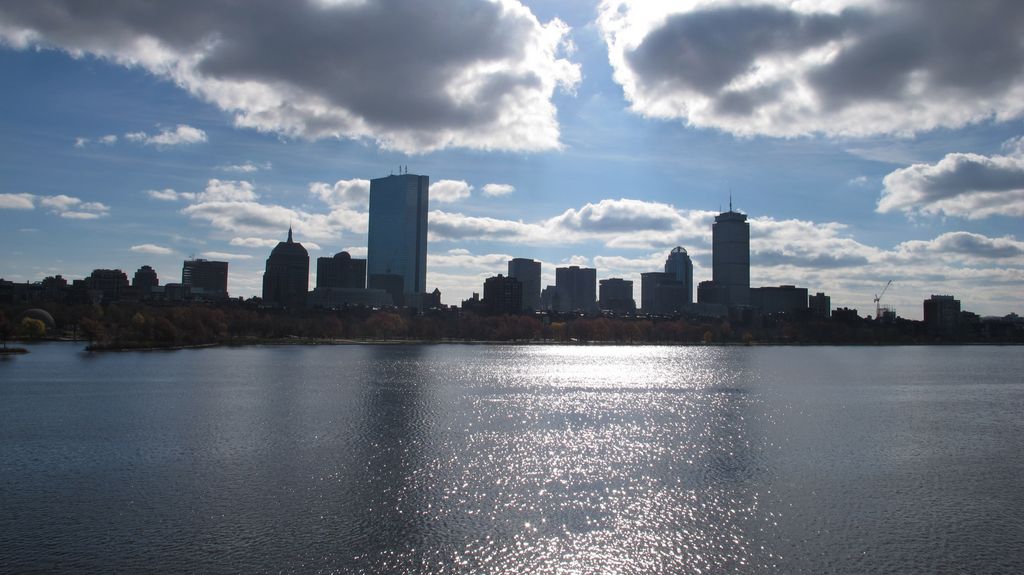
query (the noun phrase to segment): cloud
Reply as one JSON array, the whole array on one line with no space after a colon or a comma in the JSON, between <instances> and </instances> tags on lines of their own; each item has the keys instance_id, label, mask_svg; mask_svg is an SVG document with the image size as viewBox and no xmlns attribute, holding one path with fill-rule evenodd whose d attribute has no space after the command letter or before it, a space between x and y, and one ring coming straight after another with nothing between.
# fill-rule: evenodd
<instances>
[{"instance_id":1,"label":"cloud","mask_svg":"<svg viewBox=\"0 0 1024 575\"><path fill-rule=\"evenodd\" d=\"M957 127L992 119L1006 121L1024 114L1024 44L1019 41L1024 23L1024 5L1014 0L943 3L940 10L931 1L874 2L866 0L835 0L828 2L794 2L787 0L700 2L673 0L653 3L640 0L604 0L599 9L598 25L607 44L615 78L635 112L652 118L681 119L691 126L717 129L743 136L765 135L787 137L817 134L835 136L908 135L940 127Z\"/></svg>"},{"instance_id":2,"label":"cloud","mask_svg":"<svg viewBox=\"0 0 1024 575\"><path fill-rule=\"evenodd\" d=\"M364 210L368 208L370 181L365 179L351 179L347 180L338 180L333 186L323 182L316 182L308 184L310 193L331 207L343 207L358 208Z\"/></svg>"},{"instance_id":3,"label":"cloud","mask_svg":"<svg viewBox=\"0 0 1024 575\"><path fill-rule=\"evenodd\" d=\"M483 194L491 197L508 195L515 191L515 187L508 184L488 183L483 186L482 189Z\"/></svg>"},{"instance_id":4,"label":"cloud","mask_svg":"<svg viewBox=\"0 0 1024 575\"><path fill-rule=\"evenodd\" d=\"M113 134L109 134L99 138L97 141L98 143L106 145L112 145L118 142L118 136Z\"/></svg>"},{"instance_id":5,"label":"cloud","mask_svg":"<svg viewBox=\"0 0 1024 575\"><path fill-rule=\"evenodd\" d=\"M297 234L296 241L304 242L311 250L320 248L309 240L336 241L343 231L365 234L367 226L367 214L344 207L333 207L329 213L314 213L273 204L262 204L252 184L246 180L239 181L211 179L203 192L195 196L194 202L182 209L182 213L193 219L207 222L215 228L236 236L239 241L275 235L283 238L283 234L291 225Z\"/></svg>"},{"instance_id":6,"label":"cloud","mask_svg":"<svg viewBox=\"0 0 1024 575\"><path fill-rule=\"evenodd\" d=\"M208 251L201 254L204 258L223 261L230 260L248 260L253 259L253 256L245 254L238 254L216 251Z\"/></svg>"},{"instance_id":7,"label":"cloud","mask_svg":"<svg viewBox=\"0 0 1024 575\"><path fill-rule=\"evenodd\" d=\"M935 257L947 257L970 262L980 259L993 260L1020 258L1024 255L1024 242L1018 240L1013 236L1007 236L992 238L979 234L962 231L944 233L931 240L924 241L916 240L904 242L898 245L895 251L900 255L924 258L934 261Z\"/></svg>"},{"instance_id":8,"label":"cloud","mask_svg":"<svg viewBox=\"0 0 1024 575\"><path fill-rule=\"evenodd\" d=\"M382 148L419 153L453 146L489 150L545 150L559 147L559 127L552 97L556 89L572 91L581 78L579 66L567 59L569 27L557 18L545 24L517 0L487 2L396 0L340 2L313 1L286 3L265 0L247 4L243 10L229 0L211 0L200 5L156 2L125 9L118 4L96 3L85 6L75 0L40 0L0 6L0 38L16 48L56 47L74 55L89 54L165 77L189 92L233 115L236 126L309 139L336 137L374 140Z\"/></svg>"},{"instance_id":9,"label":"cloud","mask_svg":"<svg viewBox=\"0 0 1024 575\"><path fill-rule=\"evenodd\" d=\"M190 201L196 199L196 194L189 192L177 192L172 189L168 188L163 190L146 190L145 193L151 198L162 201L171 201L186 200Z\"/></svg>"},{"instance_id":10,"label":"cloud","mask_svg":"<svg viewBox=\"0 0 1024 575\"><path fill-rule=\"evenodd\" d=\"M38 197L40 207L48 209L52 213L68 219L96 219L108 215L109 207L99 202L86 202L78 198L62 194L55 196L42 196Z\"/></svg>"},{"instance_id":11,"label":"cloud","mask_svg":"<svg viewBox=\"0 0 1024 575\"><path fill-rule=\"evenodd\" d=\"M272 164L269 162L260 163L246 162L242 164L224 165L217 168L223 171L237 173L254 173L260 171L266 171L272 169Z\"/></svg>"},{"instance_id":12,"label":"cloud","mask_svg":"<svg viewBox=\"0 0 1024 575\"><path fill-rule=\"evenodd\" d=\"M34 200L35 195L23 193L15 194L4 193L0 195L0 209L7 209L30 210L35 208Z\"/></svg>"},{"instance_id":13,"label":"cloud","mask_svg":"<svg viewBox=\"0 0 1024 575\"><path fill-rule=\"evenodd\" d=\"M88 138L80 137L75 137L74 147L79 148L84 148L90 141Z\"/></svg>"},{"instance_id":14,"label":"cloud","mask_svg":"<svg viewBox=\"0 0 1024 575\"><path fill-rule=\"evenodd\" d=\"M239 237L231 239L229 243L233 246L256 248L273 248L282 240L274 239L264 239L252 237L245 238Z\"/></svg>"},{"instance_id":15,"label":"cloud","mask_svg":"<svg viewBox=\"0 0 1024 575\"><path fill-rule=\"evenodd\" d=\"M853 186L860 187L868 185L869 180L867 176L861 175L850 179L847 182L848 185Z\"/></svg>"},{"instance_id":16,"label":"cloud","mask_svg":"<svg viewBox=\"0 0 1024 575\"><path fill-rule=\"evenodd\" d=\"M1024 217L1024 153L1011 142L1010 154L989 156L969 153L951 153L935 164L915 164L892 172L883 179L883 189L876 211L883 213L900 211L907 215L943 215L973 219L981 219L996 215Z\"/></svg>"},{"instance_id":17,"label":"cloud","mask_svg":"<svg viewBox=\"0 0 1024 575\"><path fill-rule=\"evenodd\" d=\"M463 214L434 210L429 212L428 241L485 240L494 240L536 245L548 243L549 233L542 225L488 217L469 216Z\"/></svg>"},{"instance_id":18,"label":"cloud","mask_svg":"<svg viewBox=\"0 0 1024 575\"><path fill-rule=\"evenodd\" d=\"M153 244L143 244L131 246L130 250L134 252L155 255L170 255L174 253L172 249Z\"/></svg>"},{"instance_id":19,"label":"cloud","mask_svg":"<svg viewBox=\"0 0 1024 575\"><path fill-rule=\"evenodd\" d=\"M137 143L159 147L164 147L202 143L207 141L207 137L205 131L188 125L180 124L173 130L169 129L165 129L156 134L150 135L143 131L126 133L125 139Z\"/></svg>"},{"instance_id":20,"label":"cloud","mask_svg":"<svg viewBox=\"0 0 1024 575\"><path fill-rule=\"evenodd\" d=\"M451 203L469 197L471 194L473 187L463 180L451 180L443 179L430 184L429 195L431 201L441 203Z\"/></svg>"}]
</instances>

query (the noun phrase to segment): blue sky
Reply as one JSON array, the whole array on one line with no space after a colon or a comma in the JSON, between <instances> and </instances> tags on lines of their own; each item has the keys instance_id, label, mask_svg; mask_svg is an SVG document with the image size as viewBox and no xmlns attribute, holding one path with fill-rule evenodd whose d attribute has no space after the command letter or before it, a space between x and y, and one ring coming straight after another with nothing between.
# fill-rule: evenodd
<instances>
[{"instance_id":1,"label":"blue sky","mask_svg":"<svg viewBox=\"0 0 1024 575\"><path fill-rule=\"evenodd\" d=\"M752 221L752 285L795 284L832 295L833 304L872 313L872 295L893 278L886 300L904 317L921 318L921 299L948 292L982 315L1024 312L1024 141L1024 10L1014 2L950 3L937 10L928 2L604 2L311 1L307 3L254 2L243 12L225 2L100 4L44 0L0 9L0 67L9 88L0 93L0 238L8 248L0 262L0 278L27 282L58 273L77 279L97 268L155 267L162 282L180 281L181 261L190 256L229 260L231 295L259 295L265 257L291 224L313 259L343 250L365 254L367 180L396 172L399 165L432 178L428 286L441 288L445 303L459 303L514 256L543 260L545 283L553 283L554 267L567 263L595 266L599 277L633 278L639 297L639 272L659 269L672 246L682 245L695 257L695 281L710 279L710 224L715 212L732 200Z\"/></svg>"}]
</instances>

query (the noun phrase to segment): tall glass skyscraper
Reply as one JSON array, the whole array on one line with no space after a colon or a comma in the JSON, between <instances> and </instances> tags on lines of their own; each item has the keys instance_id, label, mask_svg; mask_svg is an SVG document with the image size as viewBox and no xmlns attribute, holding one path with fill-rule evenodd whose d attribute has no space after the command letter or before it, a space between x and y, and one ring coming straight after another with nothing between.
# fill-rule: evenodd
<instances>
[{"instance_id":1,"label":"tall glass skyscraper","mask_svg":"<svg viewBox=\"0 0 1024 575\"><path fill-rule=\"evenodd\" d=\"M369 207L367 270L368 287L388 290L397 304L419 307L419 300L426 291L427 222L429 177L411 174L400 174L371 180Z\"/></svg>"}]
</instances>

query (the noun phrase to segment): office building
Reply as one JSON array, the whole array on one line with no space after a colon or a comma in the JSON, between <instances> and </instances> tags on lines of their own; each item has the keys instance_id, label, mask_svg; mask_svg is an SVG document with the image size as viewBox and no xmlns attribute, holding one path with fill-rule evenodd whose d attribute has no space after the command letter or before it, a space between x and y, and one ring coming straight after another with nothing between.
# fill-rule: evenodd
<instances>
[{"instance_id":1,"label":"office building","mask_svg":"<svg viewBox=\"0 0 1024 575\"><path fill-rule=\"evenodd\" d=\"M808 308L808 290L804 288L798 288L792 285L784 285L776 287L762 287L750 289L750 305L760 310L762 314L769 315L783 313L801 312Z\"/></svg>"},{"instance_id":2,"label":"office building","mask_svg":"<svg viewBox=\"0 0 1024 575\"><path fill-rule=\"evenodd\" d=\"M582 268L578 266L570 266L562 268L556 268L556 289L559 295L560 305L558 311L592 313L597 310L596 297L596 268Z\"/></svg>"},{"instance_id":3,"label":"office building","mask_svg":"<svg viewBox=\"0 0 1024 575\"><path fill-rule=\"evenodd\" d=\"M227 285L228 277L228 262L195 259L183 261L181 284L190 286L192 297L202 299L224 299L228 297Z\"/></svg>"},{"instance_id":4,"label":"office building","mask_svg":"<svg viewBox=\"0 0 1024 575\"><path fill-rule=\"evenodd\" d=\"M148 297L152 289L159 286L158 276L154 269L148 265L142 265L135 273L131 285L138 293L140 297L144 299Z\"/></svg>"},{"instance_id":5,"label":"office building","mask_svg":"<svg viewBox=\"0 0 1024 575\"><path fill-rule=\"evenodd\" d=\"M819 291L817 294L809 296L808 301L808 306L811 311L812 316L819 319L829 319L831 311L830 297Z\"/></svg>"},{"instance_id":6,"label":"office building","mask_svg":"<svg viewBox=\"0 0 1024 575\"><path fill-rule=\"evenodd\" d=\"M955 329L959 323L961 312L961 302L950 295L931 295L930 299L923 301L923 320L929 330L933 332L951 331Z\"/></svg>"},{"instance_id":7,"label":"office building","mask_svg":"<svg viewBox=\"0 0 1024 575\"><path fill-rule=\"evenodd\" d=\"M730 306L745 306L750 304L750 287L749 226L746 215L733 210L730 201L730 210L716 215L712 230L712 282L702 282L698 287L698 301L702 303L720 304Z\"/></svg>"},{"instance_id":8,"label":"office building","mask_svg":"<svg viewBox=\"0 0 1024 575\"><path fill-rule=\"evenodd\" d=\"M293 241L292 229L289 228L287 241L278 243L266 261L266 266L263 278L263 300L265 305L296 308L294 307L305 307L309 282L309 258L307 250L299 243Z\"/></svg>"},{"instance_id":9,"label":"office building","mask_svg":"<svg viewBox=\"0 0 1024 575\"><path fill-rule=\"evenodd\" d=\"M118 301L128 292L130 285L126 274L121 269L95 269L84 281L84 287L93 303L106 303Z\"/></svg>"},{"instance_id":10,"label":"office building","mask_svg":"<svg viewBox=\"0 0 1024 575\"><path fill-rule=\"evenodd\" d=\"M514 258L508 262L508 277L517 279L522 283L523 303L523 309L533 311L541 309L540 297L541 289L541 262L525 258Z\"/></svg>"},{"instance_id":11,"label":"office building","mask_svg":"<svg viewBox=\"0 0 1024 575\"><path fill-rule=\"evenodd\" d=\"M677 314L685 311L690 302L687 302L687 291L686 286L683 282L676 280L677 276L673 273L663 272L647 272L641 274L641 303L643 311L648 314L669 315Z\"/></svg>"},{"instance_id":12,"label":"office building","mask_svg":"<svg viewBox=\"0 0 1024 575\"><path fill-rule=\"evenodd\" d=\"M504 314L516 314L523 310L523 283L515 278L499 275L487 278L484 283L483 290L483 299L482 303L483 309L486 313L497 315Z\"/></svg>"},{"instance_id":13,"label":"office building","mask_svg":"<svg viewBox=\"0 0 1024 575\"><path fill-rule=\"evenodd\" d=\"M404 305L418 308L426 289L427 223L429 184L429 176L401 174L371 180L369 207L367 274L367 285L371 288L384 289L397 297L396 305Z\"/></svg>"},{"instance_id":14,"label":"office building","mask_svg":"<svg viewBox=\"0 0 1024 575\"><path fill-rule=\"evenodd\" d=\"M681 247L676 247L670 253L664 266L664 272L671 275L675 281L682 283L684 290L681 303L686 304L693 303L693 266L692 261L685 249Z\"/></svg>"},{"instance_id":15,"label":"office building","mask_svg":"<svg viewBox=\"0 0 1024 575\"><path fill-rule=\"evenodd\" d=\"M633 282L629 280L625 280L621 278L608 278L599 281L599 300L598 305L601 310L621 314L631 313L636 311L636 305L633 296Z\"/></svg>"},{"instance_id":16,"label":"office building","mask_svg":"<svg viewBox=\"0 0 1024 575\"><path fill-rule=\"evenodd\" d=\"M342 251L331 257L321 257L317 259L317 269L316 288L341 288L362 289L366 287L366 260L353 258L348 252Z\"/></svg>"}]
</instances>

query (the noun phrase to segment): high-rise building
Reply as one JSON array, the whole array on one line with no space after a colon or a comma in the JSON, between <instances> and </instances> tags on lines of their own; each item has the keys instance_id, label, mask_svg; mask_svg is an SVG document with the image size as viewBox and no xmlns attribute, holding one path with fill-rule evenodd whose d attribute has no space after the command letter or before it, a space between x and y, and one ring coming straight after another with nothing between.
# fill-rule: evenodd
<instances>
[{"instance_id":1,"label":"high-rise building","mask_svg":"<svg viewBox=\"0 0 1024 575\"><path fill-rule=\"evenodd\" d=\"M664 315L674 314L685 311L686 306L693 302L687 302L687 292L686 285L681 281L677 280L675 274L667 272L647 272L641 274L641 284L642 308L645 313Z\"/></svg>"},{"instance_id":2,"label":"high-rise building","mask_svg":"<svg viewBox=\"0 0 1024 575\"><path fill-rule=\"evenodd\" d=\"M207 299L223 299L228 297L227 285L228 279L228 262L195 259L183 261L181 284L189 286L192 296Z\"/></svg>"},{"instance_id":3,"label":"high-rise building","mask_svg":"<svg viewBox=\"0 0 1024 575\"><path fill-rule=\"evenodd\" d=\"M487 278L484 283L482 304L487 313L494 314L515 314L520 312L523 308L522 282L515 278L499 275Z\"/></svg>"},{"instance_id":4,"label":"high-rise building","mask_svg":"<svg viewBox=\"0 0 1024 575\"><path fill-rule=\"evenodd\" d=\"M716 215L712 230L712 271L713 277L711 282L701 282L698 291L698 302L721 304L732 306L750 304L750 280L749 227L746 214L733 211L730 201L730 210Z\"/></svg>"},{"instance_id":5,"label":"high-rise building","mask_svg":"<svg viewBox=\"0 0 1024 575\"><path fill-rule=\"evenodd\" d=\"M518 279L523 285L523 310L541 310L540 296L541 290L541 262L525 258L514 258L508 262L508 277Z\"/></svg>"},{"instance_id":6,"label":"high-rise building","mask_svg":"<svg viewBox=\"0 0 1024 575\"><path fill-rule=\"evenodd\" d=\"M321 257L317 259L317 269L316 288L344 288L361 289L366 287L366 260L353 258L348 252L343 251L336 254L332 257Z\"/></svg>"},{"instance_id":7,"label":"high-rise building","mask_svg":"<svg viewBox=\"0 0 1024 575\"><path fill-rule=\"evenodd\" d=\"M596 299L596 268L582 268L578 266L570 266L563 268L556 268L556 287L560 301L559 311L569 312L580 311L586 313L591 313L597 310Z\"/></svg>"},{"instance_id":8,"label":"high-rise building","mask_svg":"<svg viewBox=\"0 0 1024 575\"><path fill-rule=\"evenodd\" d=\"M923 320L930 331L950 331L956 328L960 318L961 310L961 302L950 295L931 295L930 299L923 301Z\"/></svg>"},{"instance_id":9,"label":"high-rise building","mask_svg":"<svg viewBox=\"0 0 1024 575\"><path fill-rule=\"evenodd\" d=\"M266 266L263 278L263 300L265 304L286 307L305 307L309 281L309 258L307 250L299 243L293 241L292 229L289 228L287 241L278 243L266 261Z\"/></svg>"},{"instance_id":10,"label":"high-rise building","mask_svg":"<svg viewBox=\"0 0 1024 575\"><path fill-rule=\"evenodd\" d=\"M819 291L817 294L808 296L808 306L813 317L821 319L829 319L831 310L830 297Z\"/></svg>"},{"instance_id":11,"label":"high-rise building","mask_svg":"<svg viewBox=\"0 0 1024 575\"><path fill-rule=\"evenodd\" d=\"M429 187L429 176L401 174L370 180L367 274L368 287L386 289L390 292L397 291L402 301L395 304L417 307L426 289L427 222Z\"/></svg>"},{"instance_id":12,"label":"high-rise building","mask_svg":"<svg viewBox=\"0 0 1024 575\"><path fill-rule=\"evenodd\" d=\"M152 288L160 286L156 271L150 265L142 265L135 273L132 282L132 287L138 291L140 297L144 298L148 297Z\"/></svg>"},{"instance_id":13,"label":"high-rise building","mask_svg":"<svg viewBox=\"0 0 1024 575\"><path fill-rule=\"evenodd\" d=\"M676 281L681 282L684 288L684 294L682 303L687 304L693 303L693 266L692 261L685 249L677 246L670 253L666 261L664 268L665 272L672 275Z\"/></svg>"},{"instance_id":14,"label":"high-rise building","mask_svg":"<svg viewBox=\"0 0 1024 575\"><path fill-rule=\"evenodd\" d=\"M633 282L629 280L625 280L621 278L608 278L599 281L599 300L598 304L600 309L617 313L630 313L636 311L636 305L633 296Z\"/></svg>"},{"instance_id":15,"label":"high-rise building","mask_svg":"<svg viewBox=\"0 0 1024 575\"><path fill-rule=\"evenodd\" d=\"M128 290L129 282L126 274L121 269L95 269L84 281L84 285L95 303L106 303L120 300Z\"/></svg>"}]
</instances>

